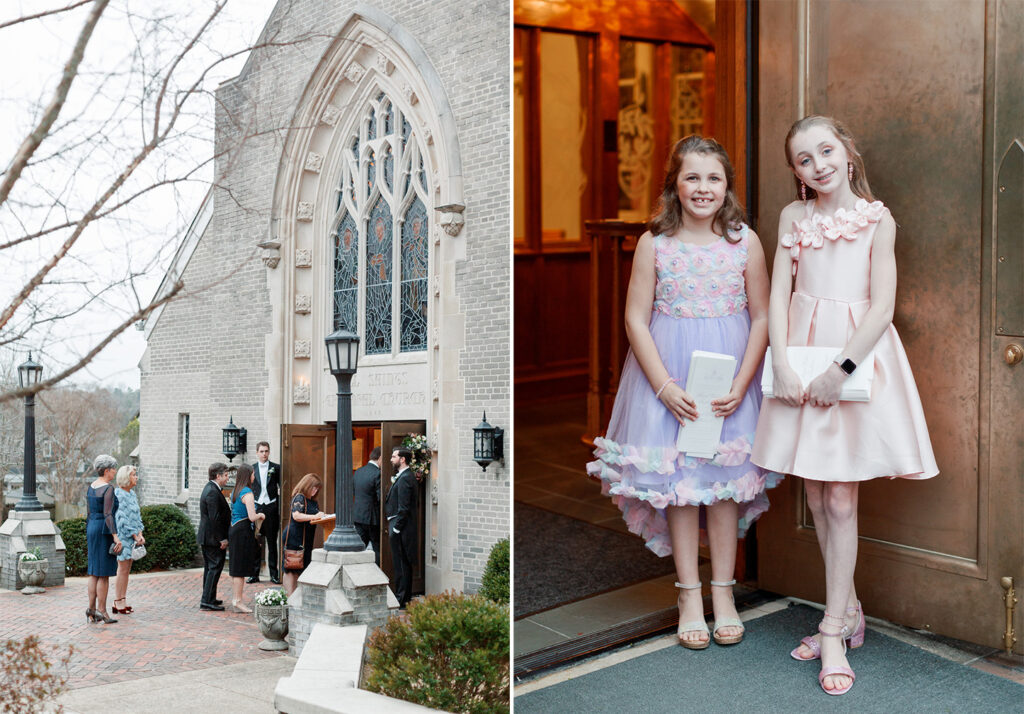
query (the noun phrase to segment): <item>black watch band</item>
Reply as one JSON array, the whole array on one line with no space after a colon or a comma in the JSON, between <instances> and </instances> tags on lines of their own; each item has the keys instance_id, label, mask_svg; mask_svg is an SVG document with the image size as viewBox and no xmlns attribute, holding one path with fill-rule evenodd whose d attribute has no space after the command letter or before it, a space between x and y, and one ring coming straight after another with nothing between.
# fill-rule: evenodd
<instances>
[{"instance_id":1,"label":"black watch band","mask_svg":"<svg viewBox=\"0 0 1024 714\"><path fill-rule=\"evenodd\" d=\"M857 366L852 360L848 358L842 359L842 355L835 357L834 361L846 375L850 375L854 372Z\"/></svg>"}]
</instances>

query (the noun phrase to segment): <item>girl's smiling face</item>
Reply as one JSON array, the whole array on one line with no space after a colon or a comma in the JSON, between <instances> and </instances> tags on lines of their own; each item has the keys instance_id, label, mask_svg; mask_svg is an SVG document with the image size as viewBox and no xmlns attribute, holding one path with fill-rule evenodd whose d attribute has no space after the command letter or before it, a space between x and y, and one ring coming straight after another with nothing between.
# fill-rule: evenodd
<instances>
[{"instance_id":1,"label":"girl's smiling face","mask_svg":"<svg viewBox=\"0 0 1024 714\"><path fill-rule=\"evenodd\" d=\"M676 182L677 192L684 214L696 219L712 219L724 203L727 190L726 172L720 160L713 155L690 152L683 157L681 169Z\"/></svg>"},{"instance_id":2,"label":"girl's smiling face","mask_svg":"<svg viewBox=\"0 0 1024 714\"><path fill-rule=\"evenodd\" d=\"M847 182L848 158L846 149L835 133L825 126L814 125L794 135L790 142L789 151L792 170L798 178L810 188L821 194L826 194L834 192Z\"/></svg>"}]
</instances>

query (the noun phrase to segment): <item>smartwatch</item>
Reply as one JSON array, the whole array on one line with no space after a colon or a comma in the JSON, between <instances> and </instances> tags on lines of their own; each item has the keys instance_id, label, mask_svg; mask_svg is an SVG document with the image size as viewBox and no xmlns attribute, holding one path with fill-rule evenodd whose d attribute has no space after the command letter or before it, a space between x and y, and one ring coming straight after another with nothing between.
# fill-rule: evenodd
<instances>
[{"instance_id":1,"label":"smartwatch","mask_svg":"<svg viewBox=\"0 0 1024 714\"><path fill-rule=\"evenodd\" d=\"M844 358L841 353L834 358L833 362L838 365L845 374L850 375L854 372L857 366L853 361L848 358Z\"/></svg>"}]
</instances>

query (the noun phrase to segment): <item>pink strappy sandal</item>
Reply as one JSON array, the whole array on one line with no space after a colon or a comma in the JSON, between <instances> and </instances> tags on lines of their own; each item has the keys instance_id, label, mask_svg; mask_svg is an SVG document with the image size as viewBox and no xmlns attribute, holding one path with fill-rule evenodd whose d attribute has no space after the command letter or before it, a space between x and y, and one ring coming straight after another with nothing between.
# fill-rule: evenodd
<instances>
[{"instance_id":1,"label":"pink strappy sandal","mask_svg":"<svg viewBox=\"0 0 1024 714\"><path fill-rule=\"evenodd\" d=\"M861 647L864 642L866 627L866 622L860 601L857 601L856 608L846 608L846 614L849 615L857 614L859 616L857 625L851 634L845 638L847 646L851 649L855 649ZM799 661L811 661L819 659L821 654L819 642L811 636L807 636L801 640L801 644L807 646L812 652L812 656L808 657L802 657L797 654L799 646L790 652L791 657Z\"/></svg>"},{"instance_id":2,"label":"pink strappy sandal","mask_svg":"<svg viewBox=\"0 0 1024 714\"><path fill-rule=\"evenodd\" d=\"M829 666L822 668L818 675L819 683L823 691L829 695L838 696L846 693L853 687L856 677L851 668L842 666ZM823 620L818 627L818 631L822 637L837 637L842 638L844 655L847 650L846 641L848 637L848 631L843 618L825 613ZM845 688L827 689L824 684L824 678L831 675L842 675L850 677L850 682ZM823 625L834 627L840 627L839 631L834 633L825 632Z\"/></svg>"}]
</instances>

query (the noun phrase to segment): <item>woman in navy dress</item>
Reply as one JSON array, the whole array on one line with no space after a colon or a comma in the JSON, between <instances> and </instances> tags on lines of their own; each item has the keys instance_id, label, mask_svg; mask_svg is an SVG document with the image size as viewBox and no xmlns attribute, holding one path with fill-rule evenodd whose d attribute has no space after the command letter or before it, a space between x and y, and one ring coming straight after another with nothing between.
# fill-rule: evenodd
<instances>
[{"instance_id":1,"label":"woman in navy dress","mask_svg":"<svg viewBox=\"0 0 1024 714\"><path fill-rule=\"evenodd\" d=\"M326 516L320 510L315 497L320 490L321 482L317 474L310 473L304 476L293 489L290 510L290 522L285 534L285 550L303 550L303 569L284 568L284 584L286 593L290 596L297 586L298 577L305 568L309 566L314 543L316 526L311 521Z\"/></svg>"},{"instance_id":2,"label":"woman in navy dress","mask_svg":"<svg viewBox=\"0 0 1024 714\"><path fill-rule=\"evenodd\" d=\"M117 574L116 554L123 549L117 531L115 519L118 504L114 494L114 487L111 482L116 475L117 461L111 456L103 454L96 457L93 465L98 477L87 489L87 551L88 597L87 620L91 622L102 621L109 624L118 620L109 617L106 611L106 602L110 577Z\"/></svg>"}]
</instances>

